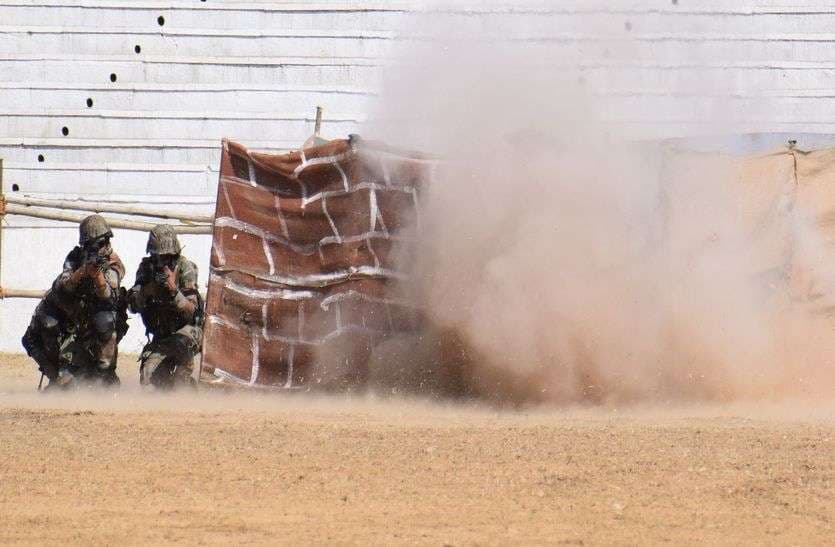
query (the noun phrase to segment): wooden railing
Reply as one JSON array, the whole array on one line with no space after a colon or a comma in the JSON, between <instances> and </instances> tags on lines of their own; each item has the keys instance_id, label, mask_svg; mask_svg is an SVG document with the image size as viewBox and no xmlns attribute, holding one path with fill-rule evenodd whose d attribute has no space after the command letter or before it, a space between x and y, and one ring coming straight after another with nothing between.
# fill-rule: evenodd
<instances>
[{"instance_id":1,"label":"wooden railing","mask_svg":"<svg viewBox=\"0 0 835 547\"><path fill-rule=\"evenodd\" d=\"M211 215L159 210L143 206L90 201L59 199L48 199L14 195L8 196L4 194L3 161L0 157L0 298L41 298L45 291L39 290L4 288L2 282L3 234L3 224L6 215L17 215L66 222L80 223L90 213L110 213L163 219L177 221L173 226L175 231L180 234L211 234L213 218ZM144 221L107 217L108 224L114 228L142 231L149 231L156 223ZM87 212L88 214L67 212L66 210Z\"/></svg>"}]
</instances>

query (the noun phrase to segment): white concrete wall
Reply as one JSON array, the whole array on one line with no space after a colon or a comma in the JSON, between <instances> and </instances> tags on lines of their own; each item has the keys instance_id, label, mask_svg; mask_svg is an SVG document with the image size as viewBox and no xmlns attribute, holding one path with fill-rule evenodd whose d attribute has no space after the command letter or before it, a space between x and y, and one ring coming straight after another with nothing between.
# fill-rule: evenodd
<instances>
[{"instance_id":1,"label":"white concrete wall","mask_svg":"<svg viewBox=\"0 0 835 547\"><path fill-rule=\"evenodd\" d=\"M411 3L376 0L317 2L158 0L0 0L0 156L6 160L6 190L39 195L80 195L93 199L153 202L210 211L214 199L220 138L231 137L255 148L281 150L297 146L310 134L315 105L326 107L324 136L339 137L357 131L380 86L381 65L396 40L419 38L398 31L406 17L420 17ZM740 131L835 133L835 0L624 0L607 2L608 12L584 0L518 3L510 0L490 6L478 1L450 10L462 27L479 29L487 36L502 36L502 28L522 23L544 47L569 59L582 55L586 81L605 92L611 118L624 124L618 113L647 109L640 121L649 137L696 135L713 102L685 91L712 79L733 83L729 111ZM47 287L75 239L76 226L8 217L4 232L2 285L15 288ZM0 351L16 351L34 305L33 299L0 301ZM115 243L132 273L143 251L145 234L117 231ZM204 278L208 262L208 237L185 237L187 254L197 261ZM137 320L123 350L137 351L143 332Z\"/></svg>"},{"instance_id":2,"label":"white concrete wall","mask_svg":"<svg viewBox=\"0 0 835 547\"><path fill-rule=\"evenodd\" d=\"M357 123L377 87L380 57L384 56L400 11L385 8L386 3L355 2L348 4L319 3L160 1L21 0L0 2L0 156L5 160L5 190L48 197L83 197L97 200L156 202L162 207L213 211L220 140L228 136L260 149L283 150L296 147L311 133L316 104L326 108L326 135L343 136L358 129ZM4 227L3 286L17 288L47 288L77 236L75 225L8 216ZM36 300L9 299L0 302L0 351L16 351ZM114 244L129 269L128 283L144 250L145 234L117 229ZM205 283L210 239L204 236L183 236L187 254L198 263ZM145 333L136 319L122 351L138 351Z\"/></svg>"}]
</instances>

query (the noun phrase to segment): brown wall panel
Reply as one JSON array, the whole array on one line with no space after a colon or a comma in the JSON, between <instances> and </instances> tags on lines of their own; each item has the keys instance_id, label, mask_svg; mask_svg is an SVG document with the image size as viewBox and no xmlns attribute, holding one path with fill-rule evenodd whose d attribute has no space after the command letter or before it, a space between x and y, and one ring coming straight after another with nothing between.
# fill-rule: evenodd
<instances>
[{"instance_id":1,"label":"brown wall panel","mask_svg":"<svg viewBox=\"0 0 835 547\"><path fill-rule=\"evenodd\" d=\"M263 248L262 239L254 235L233 228L223 227L217 227L214 231L214 243L223 249L223 253L226 266L233 265L245 271L269 274L269 262Z\"/></svg>"},{"instance_id":2,"label":"brown wall panel","mask_svg":"<svg viewBox=\"0 0 835 547\"><path fill-rule=\"evenodd\" d=\"M217 323L209 317L204 326L203 366L210 369L217 367L240 379L249 380L252 366L252 349L251 338L246 332Z\"/></svg>"},{"instance_id":3,"label":"brown wall panel","mask_svg":"<svg viewBox=\"0 0 835 547\"><path fill-rule=\"evenodd\" d=\"M388 188L412 185L420 168L403 169L390 152L378 158L371 149L359 153L357 141L333 141L325 145L283 155L251 154L242 146L229 142L224 143L213 243L212 268L208 293L204 363L219 379L281 388L346 386L363 380L374 344L391 332L413 330L420 320L415 309L402 300L399 280L391 272L397 271L397 256L408 243L400 234L414 214L412 194ZM398 174L410 177L408 182L391 180ZM399 162L414 163L413 159L403 156Z\"/></svg>"}]
</instances>

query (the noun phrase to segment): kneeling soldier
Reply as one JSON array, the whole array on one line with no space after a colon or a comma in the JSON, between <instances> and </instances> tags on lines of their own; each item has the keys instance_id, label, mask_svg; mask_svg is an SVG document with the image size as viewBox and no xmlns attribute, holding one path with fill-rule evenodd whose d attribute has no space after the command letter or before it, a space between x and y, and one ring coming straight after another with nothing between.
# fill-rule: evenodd
<instances>
[{"instance_id":1,"label":"kneeling soldier","mask_svg":"<svg viewBox=\"0 0 835 547\"><path fill-rule=\"evenodd\" d=\"M116 368L118 343L127 330L126 314L123 291L120 284L125 272L121 260L111 247L110 240L113 235L105 219L98 215L90 215L81 222L79 229L79 244L66 257L62 271L36 309L31 322L23 338L24 347L50 381L50 386L59 385L69 387L79 381L109 385L119 384Z\"/></svg>"},{"instance_id":2,"label":"kneeling soldier","mask_svg":"<svg viewBox=\"0 0 835 547\"><path fill-rule=\"evenodd\" d=\"M202 300L198 291L198 271L197 266L180 254L181 248L173 227L169 225L158 225L150 231L146 252L151 255L142 259L136 275L136 282L129 292L129 305L132 312L141 314L147 332L153 339L144 347L140 359L140 380L143 386L150 384L164 389L193 384L192 373L192 360L201 351L202 339Z\"/></svg>"}]
</instances>

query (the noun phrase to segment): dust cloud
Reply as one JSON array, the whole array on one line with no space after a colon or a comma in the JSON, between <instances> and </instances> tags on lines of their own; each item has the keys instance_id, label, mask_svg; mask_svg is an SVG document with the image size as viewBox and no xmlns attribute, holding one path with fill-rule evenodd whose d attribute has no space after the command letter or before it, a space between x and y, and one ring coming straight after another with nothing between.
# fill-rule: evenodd
<instances>
[{"instance_id":1,"label":"dust cloud","mask_svg":"<svg viewBox=\"0 0 835 547\"><path fill-rule=\"evenodd\" d=\"M834 388L832 323L793 304L791 275L777 259L804 253L820 258L826 255L803 214L786 207L755 222L745 217L745 199L734 182L746 168L739 160L696 154L673 158L665 145L646 140L664 115L663 97L613 103L609 91L588 80L582 68L598 60L580 47L567 58L565 44L519 39L542 31L528 27L538 19L504 13L473 20L443 10L422 14L404 34L416 38L404 46L389 70L385 90L365 132L370 136L409 149L420 149L442 157L422 201L420 236L408 255L414 263L415 295L434 328L424 335L437 348L431 359L448 359L443 349L451 343L464 373L461 390L500 403L592 404L758 400L791 397L814 399L831 395ZM731 108L714 97L731 84L706 77L712 107L699 122L706 133L733 133L739 129L724 122ZM634 44L624 37L615 56L627 59ZM811 274L831 278L829 256ZM577 32L607 32L593 23ZM408 355L417 355L420 342L409 342Z\"/></svg>"}]
</instances>

